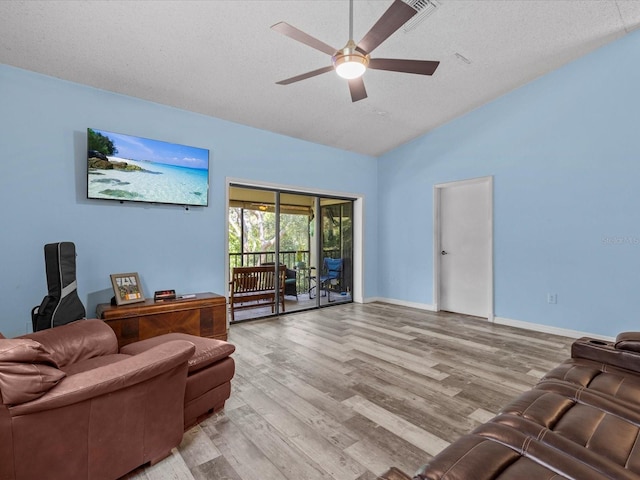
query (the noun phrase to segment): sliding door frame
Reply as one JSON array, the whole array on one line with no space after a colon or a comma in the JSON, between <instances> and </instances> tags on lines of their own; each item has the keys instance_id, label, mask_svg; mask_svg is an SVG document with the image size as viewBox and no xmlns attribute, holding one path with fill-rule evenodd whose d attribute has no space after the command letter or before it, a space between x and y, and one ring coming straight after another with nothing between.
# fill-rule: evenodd
<instances>
[{"instance_id":1,"label":"sliding door frame","mask_svg":"<svg viewBox=\"0 0 640 480\"><path fill-rule=\"evenodd\" d=\"M230 202L230 187L251 188L266 190L273 190L276 195L276 201L279 201L279 193L301 194L313 196L319 198L335 198L353 201L353 273L352 301L356 303L364 303L364 196L359 194L319 189L312 189L303 187L250 180L238 178L228 177L225 180L225 285L229 285L229 219L228 210ZM229 292L227 288L225 295L228 301ZM319 211L317 217L320 218Z\"/></svg>"}]
</instances>

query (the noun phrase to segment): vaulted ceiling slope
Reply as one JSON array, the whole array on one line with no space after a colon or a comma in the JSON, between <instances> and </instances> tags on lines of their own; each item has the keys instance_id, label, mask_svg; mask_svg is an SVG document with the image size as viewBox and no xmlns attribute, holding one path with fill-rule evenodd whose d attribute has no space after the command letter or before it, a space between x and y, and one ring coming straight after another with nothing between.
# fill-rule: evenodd
<instances>
[{"instance_id":1,"label":"vaulted ceiling slope","mask_svg":"<svg viewBox=\"0 0 640 480\"><path fill-rule=\"evenodd\" d=\"M0 63L322 144L376 156L425 133L640 27L640 0L419 0L437 7L411 28L402 27L377 49L375 57L439 60L441 65L432 77L369 69L364 75L368 98L352 104L346 82L332 72L286 86L276 85L277 81L331 64L329 56L271 30L270 26L283 20L338 49L346 44L349 34L349 0L157 1L10 1L0 1ZM354 39L357 43L391 4L392 0L355 0L354 5Z\"/></svg>"}]
</instances>

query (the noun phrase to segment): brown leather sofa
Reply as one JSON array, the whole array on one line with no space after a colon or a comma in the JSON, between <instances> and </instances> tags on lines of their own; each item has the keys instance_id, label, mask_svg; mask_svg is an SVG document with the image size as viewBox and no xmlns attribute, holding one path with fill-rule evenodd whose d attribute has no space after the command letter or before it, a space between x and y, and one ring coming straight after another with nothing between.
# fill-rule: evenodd
<instances>
[{"instance_id":1,"label":"brown leather sofa","mask_svg":"<svg viewBox=\"0 0 640 480\"><path fill-rule=\"evenodd\" d=\"M184 402L189 362L196 349L193 343L180 339L162 342L135 355L119 353L116 338L112 330L100 320L82 320L14 339L0 339L0 479L115 479L148 462L155 463L170 454L171 449L181 442L184 429Z\"/></svg>"},{"instance_id":2,"label":"brown leather sofa","mask_svg":"<svg viewBox=\"0 0 640 480\"><path fill-rule=\"evenodd\" d=\"M613 480L640 479L640 333L627 332L619 335L614 343L587 338L576 340L572 346L571 358L547 373L535 387L513 400L496 417L456 441L433 458L414 475L414 480L476 480L609 479ZM394 478L411 479L408 475L400 475L396 469Z\"/></svg>"}]
</instances>

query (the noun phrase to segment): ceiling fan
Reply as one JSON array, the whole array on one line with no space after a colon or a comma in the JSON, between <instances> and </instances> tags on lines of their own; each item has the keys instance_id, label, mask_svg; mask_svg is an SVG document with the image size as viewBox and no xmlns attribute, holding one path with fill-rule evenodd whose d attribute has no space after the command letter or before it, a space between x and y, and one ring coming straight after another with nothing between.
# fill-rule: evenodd
<instances>
[{"instance_id":1,"label":"ceiling fan","mask_svg":"<svg viewBox=\"0 0 640 480\"><path fill-rule=\"evenodd\" d=\"M280 22L270 27L275 31L327 54L332 57L332 65L324 67L283 80L275 83L282 85L286 85L310 78L330 71L335 69L338 75L348 80L349 88L353 102L368 98L362 77L367 68L425 75L432 75L439 65L438 61L409 60L405 59L370 58L370 53L418 12L402 0L396 0L378 20L365 36L356 44L353 40L353 0L350 0L349 33L349 39L345 47L338 50L294 27L285 22Z\"/></svg>"}]
</instances>

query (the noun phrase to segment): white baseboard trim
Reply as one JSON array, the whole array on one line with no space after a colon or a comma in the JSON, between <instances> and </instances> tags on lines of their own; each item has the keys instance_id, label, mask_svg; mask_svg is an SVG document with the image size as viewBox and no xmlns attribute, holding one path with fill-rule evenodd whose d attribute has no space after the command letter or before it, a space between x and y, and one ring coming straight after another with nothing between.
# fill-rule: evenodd
<instances>
[{"instance_id":1,"label":"white baseboard trim","mask_svg":"<svg viewBox=\"0 0 640 480\"><path fill-rule=\"evenodd\" d=\"M364 303L380 302L412 308L423 310L431 311L435 311L435 307L432 305L414 302L410 302L401 300L394 299L381 297L370 297L365 299Z\"/></svg>"},{"instance_id":2,"label":"white baseboard trim","mask_svg":"<svg viewBox=\"0 0 640 480\"><path fill-rule=\"evenodd\" d=\"M505 318L496 316L493 323L529 330L546 333L572 338L589 337L606 341L615 341L614 337L605 336L593 333L561 328L540 324Z\"/></svg>"}]
</instances>

